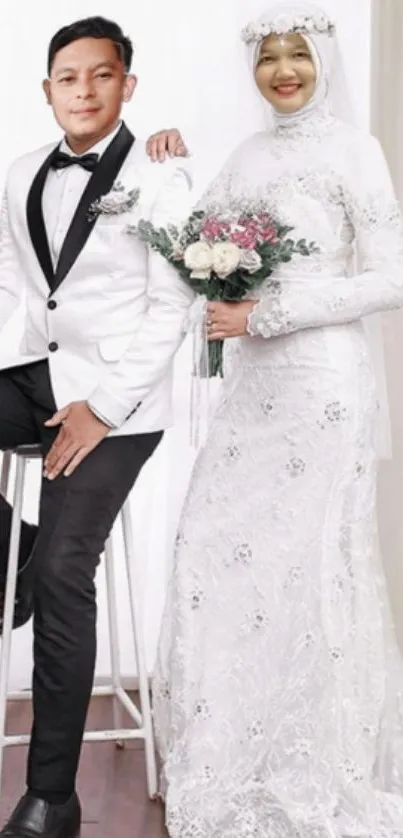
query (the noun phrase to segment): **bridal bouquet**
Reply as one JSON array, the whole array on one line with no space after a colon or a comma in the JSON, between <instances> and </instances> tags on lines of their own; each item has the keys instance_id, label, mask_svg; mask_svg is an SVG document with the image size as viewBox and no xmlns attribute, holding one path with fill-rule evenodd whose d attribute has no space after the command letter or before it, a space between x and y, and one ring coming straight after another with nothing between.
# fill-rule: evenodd
<instances>
[{"instance_id":1,"label":"bridal bouquet","mask_svg":"<svg viewBox=\"0 0 403 838\"><path fill-rule=\"evenodd\" d=\"M304 239L296 241L289 237L293 228L280 224L264 210L257 209L248 211L229 210L213 211L195 211L181 230L173 226L165 228L155 228L150 222L142 220L130 232L136 233L144 243L167 259L177 270L182 279L204 300L234 302L252 298L253 293L273 272L281 263L290 262L294 255L307 256L318 249ZM223 375L223 341L214 340L208 343L208 377Z\"/></svg>"}]
</instances>

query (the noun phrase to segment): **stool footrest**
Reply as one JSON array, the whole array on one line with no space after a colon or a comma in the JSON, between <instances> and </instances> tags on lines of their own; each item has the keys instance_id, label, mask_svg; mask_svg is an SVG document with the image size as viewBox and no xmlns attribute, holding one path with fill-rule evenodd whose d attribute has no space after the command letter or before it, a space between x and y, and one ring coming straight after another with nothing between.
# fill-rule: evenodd
<instances>
[{"instance_id":1,"label":"stool footrest","mask_svg":"<svg viewBox=\"0 0 403 838\"><path fill-rule=\"evenodd\" d=\"M27 459L42 459L42 454L41 447L35 444L31 445L27 444L28 445L22 445L17 448L12 450L10 453L13 453L18 456L23 457Z\"/></svg>"},{"instance_id":2,"label":"stool footrest","mask_svg":"<svg viewBox=\"0 0 403 838\"><path fill-rule=\"evenodd\" d=\"M101 686L93 688L92 697L112 697L119 701L122 706L133 721L139 727L136 729L127 729L126 732L121 730L96 732L96 735L104 733L106 739L144 738L143 718L141 713L136 705L127 693L124 688L119 685L115 687L113 686ZM24 691L12 692L8 694L7 698L11 701L32 701L32 690L26 690ZM16 739L19 740L16 744L24 744L21 740L22 736L4 736L4 743L6 746L8 740ZM89 732L92 739L87 741L94 741L94 732ZM114 737L111 736L114 732Z\"/></svg>"},{"instance_id":3,"label":"stool footrest","mask_svg":"<svg viewBox=\"0 0 403 838\"><path fill-rule=\"evenodd\" d=\"M111 685L98 685L100 686L95 686L92 692L92 697L107 697L116 696L118 688ZM29 688L18 691L11 691L7 693L7 701L24 701L32 699L32 692Z\"/></svg>"},{"instance_id":4,"label":"stool footrest","mask_svg":"<svg viewBox=\"0 0 403 838\"><path fill-rule=\"evenodd\" d=\"M144 739L146 733L141 729L130 729L116 729L96 731L86 731L83 738L84 742L122 741ZM30 736L25 733L20 735L8 735L4 737L3 743L3 747L12 747L28 745L30 741Z\"/></svg>"}]
</instances>

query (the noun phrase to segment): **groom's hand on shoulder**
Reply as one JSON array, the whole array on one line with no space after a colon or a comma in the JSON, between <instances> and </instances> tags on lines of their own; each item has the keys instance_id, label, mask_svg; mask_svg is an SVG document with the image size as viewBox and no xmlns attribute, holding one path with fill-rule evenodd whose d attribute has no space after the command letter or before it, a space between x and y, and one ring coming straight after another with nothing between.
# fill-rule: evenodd
<instances>
[{"instance_id":1,"label":"groom's hand on shoulder","mask_svg":"<svg viewBox=\"0 0 403 838\"><path fill-rule=\"evenodd\" d=\"M189 156L189 152L180 133L177 129L166 129L158 132L150 136L146 144L147 153L153 162L163 162L168 154L171 157L185 157Z\"/></svg>"},{"instance_id":2,"label":"groom's hand on shoulder","mask_svg":"<svg viewBox=\"0 0 403 838\"><path fill-rule=\"evenodd\" d=\"M44 476L50 480L54 479L62 473L67 477L71 475L77 467L84 459L107 435L111 428L93 413L86 401L79 401L71 403L57 412L45 424L47 428L60 427L58 434L44 462Z\"/></svg>"}]
</instances>

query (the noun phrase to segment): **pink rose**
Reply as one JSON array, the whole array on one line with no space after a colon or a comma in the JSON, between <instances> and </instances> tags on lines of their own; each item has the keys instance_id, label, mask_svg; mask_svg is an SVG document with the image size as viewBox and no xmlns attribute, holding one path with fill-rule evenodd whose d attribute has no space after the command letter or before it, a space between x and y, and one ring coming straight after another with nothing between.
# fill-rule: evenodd
<instances>
[{"instance_id":1,"label":"pink rose","mask_svg":"<svg viewBox=\"0 0 403 838\"><path fill-rule=\"evenodd\" d=\"M220 239L224 236L227 235L230 229L228 222L221 221L217 218L213 216L205 221L202 228L201 233L204 238L208 240L215 240Z\"/></svg>"},{"instance_id":2,"label":"pink rose","mask_svg":"<svg viewBox=\"0 0 403 838\"><path fill-rule=\"evenodd\" d=\"M277 231L274 227L269 227L263 228L259 231L259 238L262 243L268 242L272 244L276 244L279 240L278 236Z\"/></svg>"},{"instance_id":3,"label":"pink rose","mask_svg":"<svg viewBox=\"0 0 403 838\"><path fill-rule=\"evenodd\" d=\"M258 240L259 226L253 218L245 217L241 217L230 237L231 241L233 242L243 249L255 249Z\"/></svg>"},{"instance_id":4,"label":"pink rose","mask_svg":"<svg viewBox=\"0 0 403 838\"><path fill-rule=\"evenodd\" d=\"M256 245L256 235L254 230L250 229L241 229L243 230L238 230L231 234L230 241L235 244L242 249L254 249Z\"/></svg>"}]
</instances>

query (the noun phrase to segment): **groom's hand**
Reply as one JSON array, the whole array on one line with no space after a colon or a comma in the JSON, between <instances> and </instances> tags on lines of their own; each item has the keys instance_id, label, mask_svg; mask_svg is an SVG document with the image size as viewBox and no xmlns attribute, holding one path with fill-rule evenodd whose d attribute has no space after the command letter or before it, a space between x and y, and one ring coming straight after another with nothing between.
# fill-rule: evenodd
<instances>
[{"instance_id":1,"label":"groom's hand","mask_svg":"<svg viewBox=\"0 0 403 838\"><path fill-rule=\"evenodd\" d=\"M44 476L50 480L56 479L63 471L65 477L70 476L87 455L99 444L110 431L110 427L105 424L94 415L85 401L77 401L70 404L55 413L45 424L49 428L61 426L57 436L44 462Z\"/></svg>"},{"instance_id":2,"label":"groom's hand","mask_svg":"<svg viewBox=\"0 0 403 838\"><path fill-rule=\"evenodd\" d=\"M171 157L184 157L188 156L188 150L178 129L166 129L158 132L150 136L146 144L146 150L148 155L154 162L157 161L163 162L168 154Z\"/></svg>"}]
</instances>

